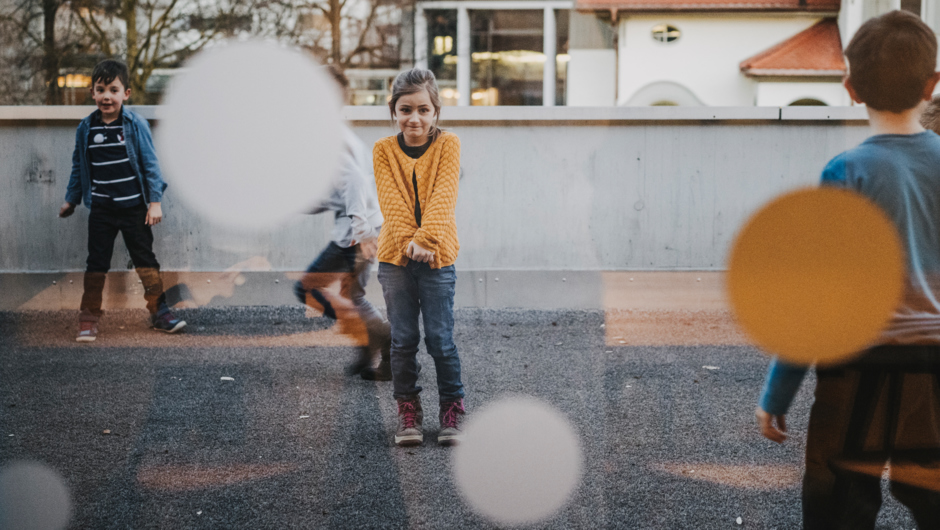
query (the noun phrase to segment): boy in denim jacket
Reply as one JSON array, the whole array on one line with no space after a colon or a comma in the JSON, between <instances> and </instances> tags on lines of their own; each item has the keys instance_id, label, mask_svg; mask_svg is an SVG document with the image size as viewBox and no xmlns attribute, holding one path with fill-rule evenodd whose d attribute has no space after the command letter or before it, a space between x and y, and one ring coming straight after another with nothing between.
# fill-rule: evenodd
<instances>
[{"instance_id":1,"label":"boy in denim jacket","mask_svg":"<svg viewBox=\"0 0 940 530\"><path fill-rule=\"evenodd\" d=\"M166 304L159 264L152 250L153 238L151 227L162 220L161 198L166 185L162 179L148 122L123 106L130 95L127 66L119 61L106 60L96 65L92 75L92 96L98 108L78 125L71 173L65 200L58 215L64 218L73 214L77 205L83 202L90 210L88 232L88 254L77 341L82 342L94 341L97 336L105 278L111 263L114 241L120 231L144 288L144 293L154 330L175 333L187 324L173 315Z\"/></svg>"},{"instance_id":2,"label":"boy in denim jacket","mask_svg":"<svg viewBox=\"0 0 940 530\"><path fill-rule=\"evenodd\" d=\"M876 203L893 223L906 250L907 266L905 293L889 323L873 346L845 364L816 367L817 382L806 442L806 465L802 493L804 529L873 528L882 502L881 477L886 464L890 462L891 493L912 512L919 528L940 528L940 236L940 136L918 123L940 76L935 70L938 44L935 34L916 16L898 10L865 22L845 49L849 70L844 84L854 101L866 104L873 135L858 146L833 158L822 172L822 184L852 190ZM773 360L756 413L762 435L780 444L787 438L785 414L808 368Z\"/></svg>"}]
</instances>

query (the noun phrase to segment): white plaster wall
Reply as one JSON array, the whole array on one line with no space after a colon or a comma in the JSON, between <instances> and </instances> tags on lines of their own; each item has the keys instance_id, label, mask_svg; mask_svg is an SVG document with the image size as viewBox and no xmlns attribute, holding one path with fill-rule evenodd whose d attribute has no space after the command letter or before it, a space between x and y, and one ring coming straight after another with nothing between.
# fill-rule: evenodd
<instances>
[{"instance_id":1,"label":"white plaster wall","mask_svg":"<svg viewBox=\"0 0 940 530\"><path fill-rule=\"evenodd\" d=\"M867 20L893 10L900 9L900 0L842 0L839 18L840 31L843 47L846 46L860 26ZM931 4L936 5L938 0L922 0L922 11L931 12ZM932 29L937 30L935 26L931 25Z\"/></svg>"},{"instance_id":2,"label":"white plaster wall","mask_svg":"<svg viewBox=\"0 0 940 530\"><path fill-rule=\"evenodd\" d=\"M940 33L940 0L922 0L923 19L931 28L936 33Z\"/></svg>"},{"instance_id":3,"label":"white plaster wall","mask_svg":"<svg viewBox=\"0 0 940 530\"><path fill-rule=\"evenodd\" d=\"M830 106L851 106L851 101L847 92L840 82L757 82L757 106L787 106L798 99L811 98L819 100Z\"/></svg>"},{"instance_id":4,"label":"white plaster wall","mask_svg":"<svg viewBox=\"0 0 940 530\"><path fill-rule=\"evenodd\" d=\"M618 105L626 105L634 94L650 83L665 81L675 82L691 90L707 106L750 106L756 103L757 83L741 74L739 67L741 61L773 46L809 27L821 19L807 16L681 15L633 15L621 21L619 41L619 82ZM653 40L651 33L653 26L660 23L672 24L682 31L681 39L672 43L661 43Z\"/></svg>"},{"instance_id":5,"label":"white plaster wall","mask_svg":"<svg viewBox=\"0 0 940 530\"><path fill-rule=\"evenodd\" d=\"M570 60L568 64L567 87L567 106L611 106L615 104L616 70L616 51L612 49L569 49Z\"/></svg>"}]
</instances>

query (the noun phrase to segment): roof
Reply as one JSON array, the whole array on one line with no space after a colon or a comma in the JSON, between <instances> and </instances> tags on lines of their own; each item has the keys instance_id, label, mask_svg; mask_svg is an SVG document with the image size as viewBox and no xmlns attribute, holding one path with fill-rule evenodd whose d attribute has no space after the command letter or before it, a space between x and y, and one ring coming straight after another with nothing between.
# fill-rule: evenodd
<instances>
[{"instance_id":1,"label":"roof","mask_svg":"<svg viewBox=\"0 0 940 530\"><path fill-rule=\"evenodd\" d=\"M843 57L839 28L835 19L824 19L809 28L786 40L768 49L741 62L740 69L746 75L755 77L760 76L840 76L845 73L846 67Z\"/></svg>"},{"instance_id":2,"label":"roof","mask_svg":"<svg viewBox=\"0 0 940 530\"><path fill-rule=\"evenodd\" d=\"M575 5L577 10L588 11L596 10L630 12L674 12L678 11L689 12L824 12L837 13L840 8L841 0L576 0Z\"/></svg>"}]
</instances>

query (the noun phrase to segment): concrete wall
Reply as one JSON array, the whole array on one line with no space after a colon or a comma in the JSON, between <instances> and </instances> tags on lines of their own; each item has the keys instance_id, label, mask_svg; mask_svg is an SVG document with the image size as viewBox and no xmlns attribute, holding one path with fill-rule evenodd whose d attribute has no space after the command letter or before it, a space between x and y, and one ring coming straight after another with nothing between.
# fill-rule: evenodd
<instances>
[{"instance_id":1,"label":"concrete wall","mask_svg":"<svg viewBox=\"0 0 940 530\"><path fill-rule=\"evenodd\" d=\"M524 296L555 298L567 291L572 297L565 307L589 305L600 296L598 271L721 270L736 230L757 207L786 190L814 184L827 159L864 139L868 130L863 108L527 108L445 108L444 126L462 137L462 175L457 212L461 249L457 267L472 279L462 287L468 300L523 306L509 289L510 283L553 286ZM75 126L90 108L0 107L0 275L8 278L2 294L7 298L23 273L47 272L42 281L65 281L64 273L84 270L87 210L83 207L71 219L57 219L68 178ZM155 251L165 270L205 274L202 284L228 270L234 283L241 272L272 271L266 281L289 280L289 272L303 270L328 239L329 216L300 216L275 230L247 235L209 224L180 203L171 182L164 200L165 221L155 229ZM393 132L384 108L348 107L345 114L367 145ZM128 255L118 241L113 264L114 271L128 270ZM159 118L160 108L141 108L149 118ZM31 287L16 299L22 302L36 297ZM574 299L591 292L584 305ZM284 289L278 301L290 301Z\"/></svg>"},{"instance_id":2,"label":"concrete wall","mask_svg":"<svg viewBox=\"0 0 940 530\"><path fill-rule=\"evenodd\" d=\"M830 106L851 106L851 99L841 82L757 82L757 106L787 106L798 100L807 98L816 99Z\"/></svg>"}]
</instances>

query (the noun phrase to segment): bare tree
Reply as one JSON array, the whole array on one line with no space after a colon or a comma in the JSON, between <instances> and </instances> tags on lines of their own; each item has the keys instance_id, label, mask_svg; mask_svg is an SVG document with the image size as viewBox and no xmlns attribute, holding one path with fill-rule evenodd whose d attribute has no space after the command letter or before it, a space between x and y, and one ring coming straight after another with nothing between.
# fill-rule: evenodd
<instances>
[{"instance_id":1,"label":"bare tree","mask_svg":"<svg viewBox=\"0 0 940 530\"><path fill-rule=\"evenodd\" d=\"M58 82L64 68L88 70L100 59L111 57L125 59L130 71L129 85L134 103L155 103L155 96L147 91L147 84L156 69L176 68L198 51L218 40L243 35L271 39L305 48L325 62L333 63L343 69L351 67L398 67L399 61L398 46L401 4L412 0L0 0L0 101L8 103L44 102L48 104L62 104L62 94Z\"/></svg>"},{"instance_id":2,"label":"bare tree","mask_svg":"<svg viewBox=\"0 0 940 530\"><path fill-rule=\"evenodd\" d=\"M0 5L0 44L2 48L0 55L0 75L3 88L1 99L8 103L43 102L47 104L62 104L62 92L58 84L61 68L73 66L81 53L81 32L75 26L75 21L66 8L68 0L4 0Z\"/></svg>"},{"instance_id":3,"label":"bare tree","mask_svg":"<svg viewBox=\"0 0 940 530\"><path fill-rule=\"evenodd\" d=\"M198 0L74 0L71 5L95 48L105 57L124 57L130 72L129 86L135 103L153 103L146 90L147 82L155 69L178 67L186 59L213 41L251 31L253 0L218 1Z\"/></svg>"},{"instance_id":4,"label":"bare tree","mask_svg":"<svg viewBox=\"0 0 940 530\"><path fill-rule=\"evenodd\" d=\"M307 49L322 60L344 69L351 67L397 67L399 62L398 51L398 32L402 4L407 0L275 0L265 4L270 12L279 14L277 22L267 27L277 27L274 36Z\"/></svg>"}]
</instances>

